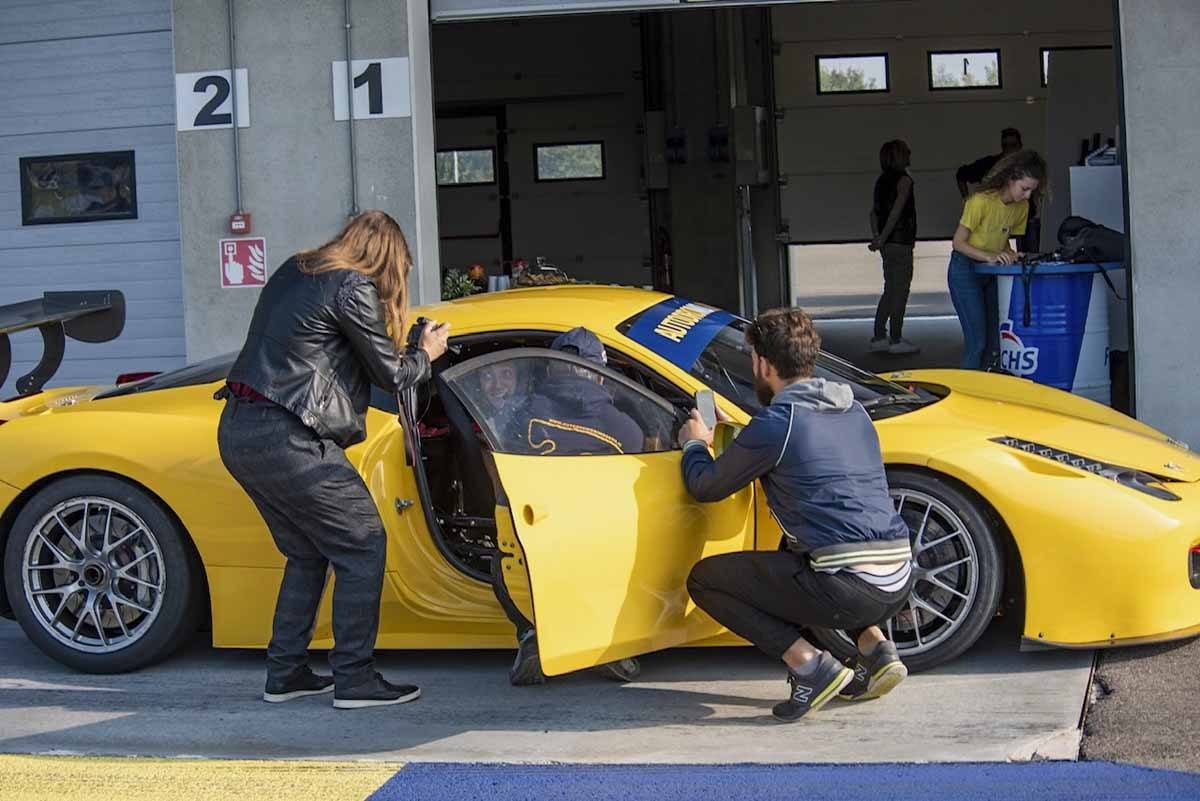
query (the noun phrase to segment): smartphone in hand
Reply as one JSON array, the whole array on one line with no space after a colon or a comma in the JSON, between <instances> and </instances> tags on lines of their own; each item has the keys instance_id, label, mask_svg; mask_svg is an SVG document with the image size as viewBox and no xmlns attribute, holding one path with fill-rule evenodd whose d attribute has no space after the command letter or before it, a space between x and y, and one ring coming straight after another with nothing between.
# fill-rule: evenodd
<instances>
[{"instance_id":1,"label":"smartphone in hand","mask_svg":"<svg viewBox=\"0 0 1200 801\"><path fill-rule=\"evenodd\" d=\"M703 422L709 429L713 429L717 421L714 393L708 389L697 390L695 397L696 407L699 412Z\"/></svg>"}]
</instances>

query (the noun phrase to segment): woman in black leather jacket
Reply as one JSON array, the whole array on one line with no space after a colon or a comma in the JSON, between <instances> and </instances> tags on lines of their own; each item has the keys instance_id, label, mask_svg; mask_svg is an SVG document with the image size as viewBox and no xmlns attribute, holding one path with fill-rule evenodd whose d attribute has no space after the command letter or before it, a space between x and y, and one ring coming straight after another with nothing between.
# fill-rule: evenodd
<instances>
[{"instance_id":1,"label":"woman in black leather jacket","mask_svg":"<svg viewBox=\"0 0 1200 801\"><path fill-rule=\"evenodd\" d=\"M405 238L397 222L381 211L368 211L353 218L336 238L318 248L292 256L270 277L258 301L245 343L218 397L226 400L217 435L222 462L257 506L286 562L275 611L264 701L280 702L334 690L334 707L351 708L407 702L420 696L417 686L391 684L374 670L374 655L387 541L377 507L360 474L348 460L343 449L363 440L371 383L393 393L429 378L430 363L445 352L449 325L427 324L416 350L402 356L407 308L407 279L412 264ZM334 571L332 678L314 674L308 665L308 648L329 565Z\"/></svg>"}]
</instances>

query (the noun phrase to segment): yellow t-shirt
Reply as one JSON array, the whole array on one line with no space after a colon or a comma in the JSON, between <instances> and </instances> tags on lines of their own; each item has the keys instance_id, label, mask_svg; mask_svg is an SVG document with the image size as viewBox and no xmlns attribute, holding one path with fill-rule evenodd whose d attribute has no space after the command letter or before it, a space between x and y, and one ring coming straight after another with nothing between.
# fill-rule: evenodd
<instances>
[{"instance_id":1,"label":"yellow t-shirt","mask_svg":"<svg viewBox=\"0 0 1200 801\"><path fill-rule=\"evenodd\" d=\"M1026 230L1029 206L1027 201L1005 204L995 190L972 194L965 203L960 224L971 231L967 244L991 253L998 253L1004 250L1011 237L1023 235Z\"/></svg>"}]
</instances>

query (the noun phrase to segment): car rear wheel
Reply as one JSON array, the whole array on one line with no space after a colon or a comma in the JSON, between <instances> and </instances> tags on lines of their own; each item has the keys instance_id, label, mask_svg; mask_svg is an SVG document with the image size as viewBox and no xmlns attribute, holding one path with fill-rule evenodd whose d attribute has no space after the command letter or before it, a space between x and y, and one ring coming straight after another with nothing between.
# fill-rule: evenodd
<instances>
[{"instance_id":1,"label":"car rear wheel","mask_svg":"<svg viewBox=\"0 0 1200 801\"><path fill-rule=\"evenodd\" d=\"M977 641L995 615L1002 592L1003 559L997 543L997 532L976 501L949 481L918 471L896 469L887 471L892 501L909 527L914 557L915 585L906 608L882 626L889 638L895 642L904 663L913 671L929 669L959 656ZM814 630L813 636L836 655L848 660L857 650L843 631Z\"/></svg>"},{"instance_id":2,"label":"car rear wheel","mask_svg":"<svg viewBox=\"0 0 1200 801\"><path fill-rule=\"evenodd\" d=\"M5 579L10 604L25 633L47 655L78 670L94 673L115 673L137 669L166 657L196 630L202 597L198 562L178 524L147 493L118 479L101 476L78 476L57 481L36 494L19 514L9 536L4 559Z\"/></svg>"}]
</instances>

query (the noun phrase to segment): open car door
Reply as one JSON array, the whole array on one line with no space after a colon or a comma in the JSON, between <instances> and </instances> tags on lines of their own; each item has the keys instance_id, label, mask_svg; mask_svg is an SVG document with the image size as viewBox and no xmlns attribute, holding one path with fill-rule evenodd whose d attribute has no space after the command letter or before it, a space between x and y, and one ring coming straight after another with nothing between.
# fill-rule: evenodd
<instances>
[{"instance_id":1,"label":"open car door","mask_svg":"<svg viewBox=\"0 0 1200 801\"><path fill-rule=\"evenodd\" d=\"M681 453L675 441L681 413L664 400L617 373L570 354L540 349L514 349L485 355L454 366L442 375L450 392L462 403L488 444L497 482L497 539L502 553L496 593L513 602L536 628L543 672L555 675L710 637L725 631L691 602L684 584L691 567L705 555L754 549L754 490L750 486L715 504L692 500L681 480Z\"/></svg>"}]
</instances>

